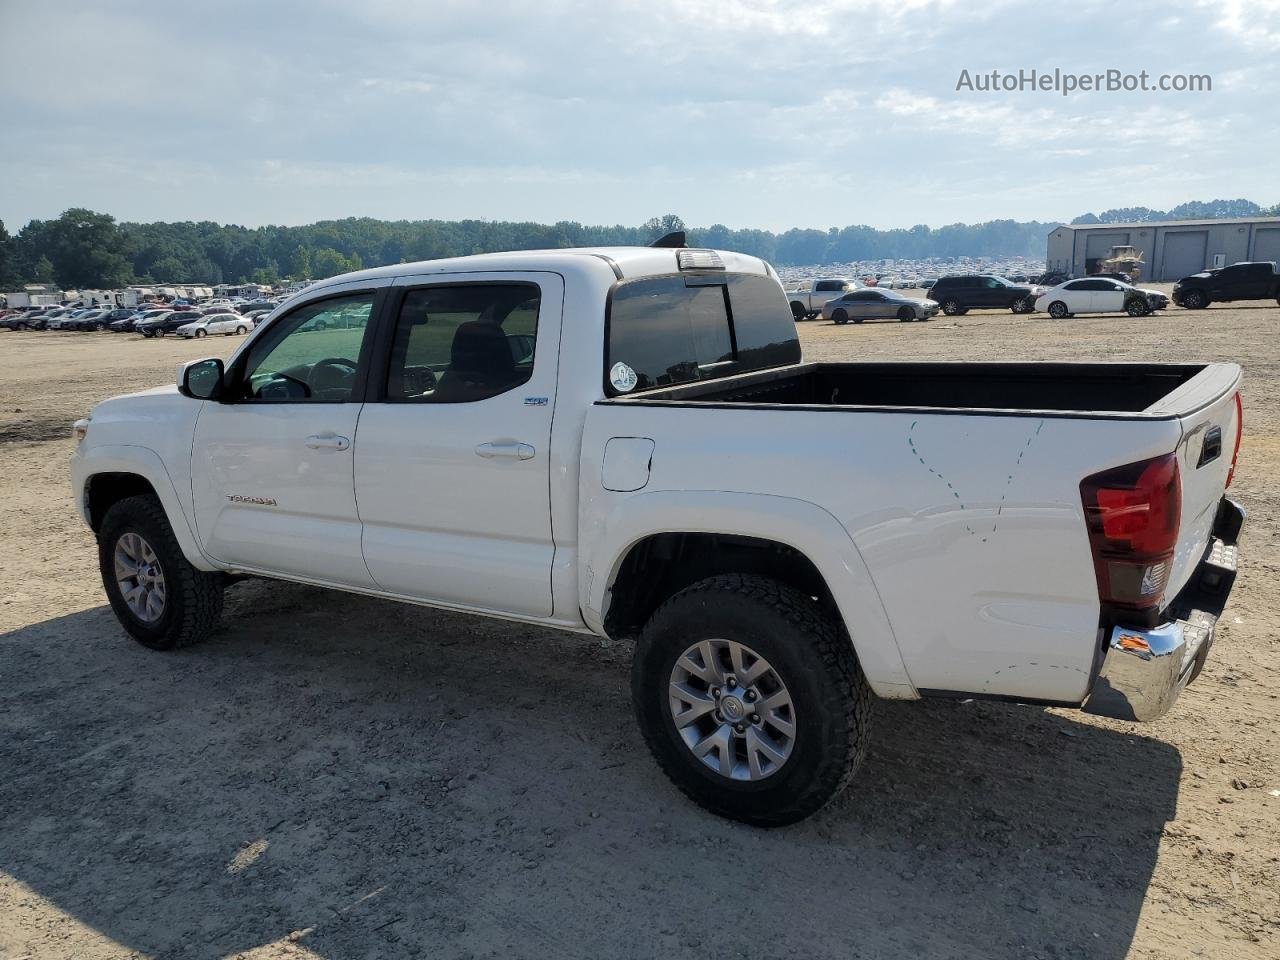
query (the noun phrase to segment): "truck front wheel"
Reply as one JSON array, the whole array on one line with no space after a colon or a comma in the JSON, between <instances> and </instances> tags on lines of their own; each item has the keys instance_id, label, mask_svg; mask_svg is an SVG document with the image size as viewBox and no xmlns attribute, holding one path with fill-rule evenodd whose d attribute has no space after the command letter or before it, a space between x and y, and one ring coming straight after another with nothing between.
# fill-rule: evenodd
<instances>
[{"instance_id":1,"label":"truck front wheel","mask_svg":"<svg viewBox=\"0 0 1280 960\"><path fill-rule=\"evenodd\" d=\"M108 509L98 532L100 570L108 599L120 623L135 640L152 649L165 650L191 645L204 639L217 625L222 609L223 575L196 570L185 558L159 501L153 496L135 496L119 501Z\"/></svg>"},{"instance_id":2,"label":"truck front wheel","mask_svg":"<svg viewBox=\"0 0 1280 960\"><path fill-rule=\"evenodd\" d=\"M681 791L714 814L769 828L795 822L814 813L843 791L865 755L869 737L871 694L846 635L808 595L763 576L722 575L700 581L672 597L657 610L639 635L632 669L632 696L641 732L660 767Z\"/></svg>"}]
</instances>

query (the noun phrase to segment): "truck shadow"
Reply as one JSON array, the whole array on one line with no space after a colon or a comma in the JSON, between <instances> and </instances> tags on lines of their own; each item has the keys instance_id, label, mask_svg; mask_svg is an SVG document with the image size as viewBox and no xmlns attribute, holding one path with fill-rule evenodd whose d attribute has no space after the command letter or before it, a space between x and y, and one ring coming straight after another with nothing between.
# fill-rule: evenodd
<instances>
[{"instance_id":1,"label":"truck shadow","mask_svg":"<svg viewBox=\"0 0 1280 960\"><path fill-rule=\"evenodd\" d=\"M1040 709L988 704L879 704L872 753L847 797L813 819L785 830L761 831L711 817L684 800L651 764L632 722L624 645L280 584L248 582L230 590L225 628L203 647L154 654L126 641L105 606L25 627L0 637L0 872L0 902L10 916L69 916L118 945L66 956L136 952L163 957L292 956L730 957L1122 957L1127 955L1166 821L1173 818L1182 762L1172 746ZM0 949L48 956L69 928L47 919L0 933Z\"/></svg>"}]
</instances>

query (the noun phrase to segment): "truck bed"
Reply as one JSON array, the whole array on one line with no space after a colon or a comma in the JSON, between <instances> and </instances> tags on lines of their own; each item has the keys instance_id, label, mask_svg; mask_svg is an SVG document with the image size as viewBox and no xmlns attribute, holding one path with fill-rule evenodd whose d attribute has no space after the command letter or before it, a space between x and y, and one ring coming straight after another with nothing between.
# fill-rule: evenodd
<instances>
[{"instance_id":1,"label":"truck bed","mask_svg":"<svg viewBox=\"0 0 1280 960\"><path fill-rule=\"evenodd\" d=\"M1237 364L820 362L783 366L598 401L587 416L580 502L601 513L631 497L640 503L704 493L708 500L680 521L692 530L733 529L800 547L805 537L799 519L789 519L771 533L754 531L754 516L810 504L842 526L855 550L842 564L874 582L874 599L850 598L850 605L882 604L913 689L1078 704L1087 693L1097 664L1100 594L1080 486L1085 477L1176 454L1181 486L1178 535L1164 597L1177 598L1205 557L1231 466L1239 424L1235 402L1241 374ZM726 521L721 500L742 497L741 513Z\"/></svg>"},{"instance_id":2,"label":"truck bed","mask_svg":"<svg viewBox=\"0 0 1280 960\"><path fill-rule=\"evenodd\" d=\"M840 407L1053 413L1064 415L1141 415L1171 418L1188 412L1186 403L1168 404L1170 398L1207 369L1205 364L896 362L889 363L822 363L818 361L652 391L608 402L652 402L709 405Z\"/></svg>"}]
</instances>

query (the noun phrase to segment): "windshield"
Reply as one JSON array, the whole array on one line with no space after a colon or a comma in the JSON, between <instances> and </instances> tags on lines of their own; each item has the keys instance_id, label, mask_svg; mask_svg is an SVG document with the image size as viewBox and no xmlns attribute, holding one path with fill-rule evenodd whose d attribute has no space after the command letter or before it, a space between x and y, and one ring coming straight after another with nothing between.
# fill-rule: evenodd
<instances>
[{"instance_id":1,"label":"windshield","mask_svg":"<svg viewBox=\"0 0 1280 960\"><path fill-rule=\"evenodd\" d=\"M606 318L605 390L608 395L615 396L641 390L727 376L737 373L800 362L800 350L791 311L777 281L762 276L738 274L687 274L623 281L614 288Z\"/></svg>"}]
</instances>

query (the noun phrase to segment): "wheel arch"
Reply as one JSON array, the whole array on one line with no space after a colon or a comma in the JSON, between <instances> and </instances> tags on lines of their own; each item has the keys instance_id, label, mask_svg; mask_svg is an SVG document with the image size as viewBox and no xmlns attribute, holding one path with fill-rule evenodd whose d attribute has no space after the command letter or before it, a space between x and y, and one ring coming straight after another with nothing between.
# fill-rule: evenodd
<instances>
[{"instance_id":1,"label":"wheel arch","mask_svg":"<svg viewBox=\"0 0 1280 960\"><path fill-rule=\"evenodd\" d=\"M146 447L122 445L104 445L77 452L72 468L73 488L78 494L77 505L85 522L96 534L107 511L114 503L131 496L152 494L159 500L181 549L189 562L199 570L212 571L220 568L205 556L174 483L158 454Z\"/></svg>"},{"instance_id":2,"label":"wheel arch","mask_svg":"<svg viewBox=\"0 0 1280 960\"><path fill-rule=\"evenodd\" d=\"M589 626L608 637L631 636L663 600L696 581L727 573L765 574L804 591L826 605L844 628L872 688L879 697L913 699L918 696L909 679L888 617L864 562L844 527L829 512L810 502L770 495L701 491L685 492L665 491L629 497L611 511L601 537L590 554L582 582L582 613Z\"/></svg>"}]
</instances>

